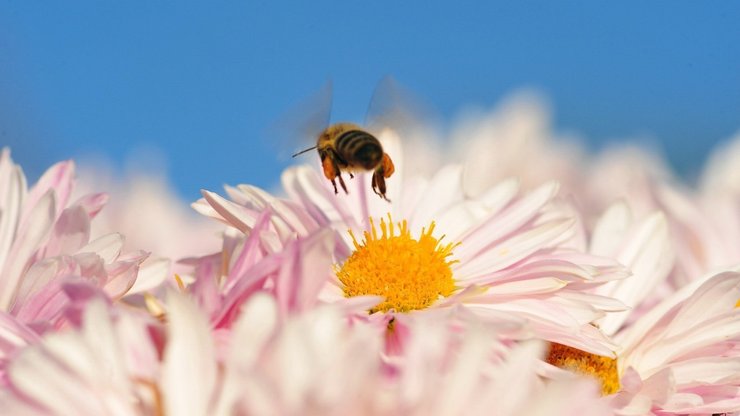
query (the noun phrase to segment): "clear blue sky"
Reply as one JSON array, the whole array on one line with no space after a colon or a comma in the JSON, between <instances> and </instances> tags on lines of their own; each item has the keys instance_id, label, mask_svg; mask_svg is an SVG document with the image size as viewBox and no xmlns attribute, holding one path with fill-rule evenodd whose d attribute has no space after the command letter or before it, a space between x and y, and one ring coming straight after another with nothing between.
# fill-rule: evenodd
<instances>
[{"instance_id":1,"label":"clear blue sky","mask_svg":"<svg viewBox=\"0 0 740 416\"><path fill-rule=\"evenodd\" d=\"M513 90L532 86L545 93L553 105L556 128L579 132L596 145L612 138L649 134L659 140L673 164L685 170L697 169L710 146L740 129L740 5L737 1L605 2L500 2L368 1L242 1L238 2L130 1L59 2L0 0L0 144L12 146L15 160L22 163L32 178L53 161L94 153L105 155L120 167L133 149L149 143L161 149L167 158L166 171L184 198L195 199L200 188L219 189L223 183L275 184L283 165L259 134L299 99L317 90L330 77L335 84L334 117L343 118L362 116L377 80L389 73L448 117L469 103L491 107Z\"/></svg>"}]
</instances>

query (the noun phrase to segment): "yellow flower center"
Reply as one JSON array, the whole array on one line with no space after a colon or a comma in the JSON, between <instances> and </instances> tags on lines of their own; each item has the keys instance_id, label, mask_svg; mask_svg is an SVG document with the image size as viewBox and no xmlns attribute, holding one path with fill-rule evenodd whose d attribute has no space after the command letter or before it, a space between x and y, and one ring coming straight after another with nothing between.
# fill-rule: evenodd
<instances>
[{"instance_id":1,"label":"yellow flower center","mask_svg":"<svg viewBox=\"0 0 740 416\"><path fill-rule=\"evenodd\" d=\"M546 361L555 366L576 373L594 377L600 381L602 394L607 395L615 393L619 390L620 386L617 364L617 360L612 358L589 353L575 348L556 343L551 343Z\"/></svg>"},{"instance_id":2,"label":"yellow flower center","mask_svg":"<svg viewBox=\"0 0 740 416\"><path fill-rule=\"evenodd\" d=\"M456 262L448 260L457 244L440 245L443 236L438 239L432 236L435 226L433 221L427 229L423 228L418 239L412 238L406 221L400 222L395 227L389 214L387 223L381 218L379 236L374 221L370 219L371 231L365 231L362 243L358 242L350 229L349 233L352 238L355 250L342 266L336 268L337 276L342 283L345 296L378 295L384 297L384 301L369 312L388 311L404 312L427 308L441 297L447 297L455 290L455 286L450 265Z\"/></svg>"}]
</instances>

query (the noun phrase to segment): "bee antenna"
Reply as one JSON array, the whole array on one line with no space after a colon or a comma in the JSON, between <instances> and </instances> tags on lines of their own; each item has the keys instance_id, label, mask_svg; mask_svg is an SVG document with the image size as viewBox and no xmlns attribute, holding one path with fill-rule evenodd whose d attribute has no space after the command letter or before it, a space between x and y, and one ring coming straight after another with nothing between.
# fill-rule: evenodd
<instances>
[{"instance_id":1,"label":"bee antenna","mask_svg":"<svg viewBox=\"0 0 740 416\"><path fill-rule=\"evenodd\" d=\"M317 148L317 146L312 146L312 147L305 149L299 152L292 155L292 157L295 157L312 150Z\"/></svg>"}]
</instances>

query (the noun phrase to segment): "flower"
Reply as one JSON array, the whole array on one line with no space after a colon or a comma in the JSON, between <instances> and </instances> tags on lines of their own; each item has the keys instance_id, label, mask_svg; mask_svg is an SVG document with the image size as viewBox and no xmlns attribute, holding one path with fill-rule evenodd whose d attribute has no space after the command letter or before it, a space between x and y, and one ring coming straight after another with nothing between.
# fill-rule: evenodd
<instances>
[{"instance_id":1,"label":"flower","mask_svg":"<svg viewBox=\"0 0 740 416\"><path fill-rule=\"evenodd\" d=\"M80 329L48 334L37 344L26 348L8 365L8 377L11 389L6 390L0 400L4 409L13 409L14 414L23 414L41 411L47 414L72 414L87 415L110 414L130 415L137 414L209 414L210 404L215 397L216 366L214 344L207 321L197 308L189 301L176 293L170 293L168 300L168 324L162 339L160 324L143 314L130 310L117 309L107 306L102 298L94 298L86 305Z\"/></svg>"},{"instance_id":2,"label":"flower","mask_svg":"<svg viewBox=\"0 0 740 416\"><path fill-rule=\"evenodd\" d=\"M566 415L578 412L609 414L609 408L598 396L596 385L589 380L573 378L544 383L537 373L543 345L535 340L510 348L502 344L496 327L473 316L464 330L443 324L430 314L417 315L408 320L409 340L405 355L385 358L378 327L367 322L349 320L339 306L325 304L299 314L282 318L275 297L261 292L248 300L228 337L222 338L210 331L207 316L188 298L171 290L166 298L167 327L145 315L108 304L98 297L87 303L79 328L60 333L47 333L40 342L21 351L8 366L9 387L0 392L0 406L13 414L182 414L433 414L541 414Z\"/></svg>"},{"instance_id":3,"label":"flower","mask_svg":"<svg viewBox=\"0 0 740 416\"><path fill-rule=\"evenodd\" d=\"M547 181L556 180L562 184L566 191L577 190L584 184L584 177L581 171L585 162L581 146L566 137L556 137L552 130L550 110L543 98L530 91L523 91L511 95L502 101L497 108L487 112L471 113L459 119L449 135L450 148L437 151L446 156L443 163L458 162L465 166L463 187L470 195L478 195L500 182L512 177L518 178L524 190L530 190ZM424 149L429 146L427 139L420 148Z\"/></svg>"},{"instance_id":4,"label":"flower","mask_svg":"<svg viewBox=\"0 0 740 416\"><path fill-rule=\"evenodd\" d=\"M700 414L740 412L740 310L737 306L740 295L740 272L723 272L683 288L657 305L616 336L623 349L618 356L625 387L615 400L617 407L633 412L640 408L644 414L650 410L666 414Z\"/></svg>"},{"instance_id":5,"label":"flower","mask_svg":"<svg viewBox=\"0 0 740 416\"><path fill-rule=\"evenodd\" d=\"M206 190L194 206L199 212L217 219L246 234L251 233L264 212L269 212L269 224L262 229L261 239L278 251L298 236L306 236L321 229L334 230L331 254L338 268L320 295L324 302L340 302L350 295L384 295L379 291L358 290L347 283L362 281L359 271L377 268L369 274L400 279L396 284L408 291L398 295L407 299L427 298L418 305L434 308L465 304L477 313L494 318L526 319L541 337L606 355L613 355L613 346L591 323L610 310L619 310L623 305L604 297L586 293L582 289L627 276L626 272L614 261L585 253L585 247L577 241L577 223L572 210L556 198L558 184L548 183L521 197L517 181L506 181L487 191L479 198L466 198L461 191L462 169L458 166L446 166L430 179L415 177L404 179L400 144L392 135L383 135L383 146L396 161L396 173L388 182L391 205L370 194L367 175L359 174L352 181L348 195L336 195L314 170L306 166L289 169L283 174L283 185L290 198L280 199L249 185L226 189L232 202ZM410 284L415 279L440 280L441 289L423 296L415 292L420 286ZM409 304L395 304L394 313L414 309ZM352 236L362 232L366 239L361 244ZM432 271L425 259L439 259ZM433 232L444 232L444 245ZM386 283L364 281L378 288ZM353 257L365 256L355 267ZM379 220L380 234L375 225L375 218ZM446 277L452 274L452 287Z\"/></svg>"},{"instance_id":6,"label":"flower","mask_svg":"<svg viewBox=\"0 0 740 416\"><path fill-rule=\"evenodd\" d=\"M103 207L108 197L104 194L88 194L72 202L71 197L74 186L74 165L71 161L61 162L49 168L31 189L27 189L23 171L11 159L7 149L0 154L0 314L2 318L0 337L0 366L20 346L37 340L35 335L66 325L65 310L73 300L74 293L64 289L68 283L83 280L104 291L112 299L118 299L131 292L138 277L154 278L163 271L157 267L140 270L140 265L149 255L141 250L122 255L123 236L114 232L90 241L90 223Z\"/></svg>"}]
</instances>

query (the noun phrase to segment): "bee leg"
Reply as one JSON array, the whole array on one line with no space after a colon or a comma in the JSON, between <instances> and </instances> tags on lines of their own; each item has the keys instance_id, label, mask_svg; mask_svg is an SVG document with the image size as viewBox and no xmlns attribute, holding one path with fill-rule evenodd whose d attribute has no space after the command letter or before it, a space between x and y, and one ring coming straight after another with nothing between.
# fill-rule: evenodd
<instances>
[{"instance_id":1,"label":"bee leg","mask_svg":"<svg viewBox=\"0 0 740 416\"><path fill-rule=\"evenodd\" d=\"M341 175L341 173L340 172L337 176L337 177L342 188L346 194L348 194L348 190L347 189L344 181Z\"/></svg>"},{"instance_id":2,"label":"bee leg","mask_svg":"<svg viewBox=\"0 0 740 416\"><path fill-rule=\"evenodd\" d=\"M385 179L383 174L382 169L379 169L374 172L372 180L372 188L374 192L383 199L389 202L391 202L386 196L386 186Z\"/></svg>"},{"instance_id":3,"label":"bee leg","mask_svg":"<svg viewBox=\"0 0 740 416\"><path fill-rule=\"evenodd\" d=\"M336 195L338 192L337 186L335 180L337 177L340 179L340 183L344 190L345 186L340 175L341 172L336 163L336 162L331 154L322 155L322 164L323 172L326 178L331 181Z\"/></svg>"},{"instance_id":4,"label":"bee leg","mask_svg":"<svg viewBox=\"0 0 740 416\"><path fill-rule=\"evenodd\" d=\"M338 194L337 186L335 180L333 179L331 179L331 182L333 186L335 194Z\"/></svg>"}]
</instances>

